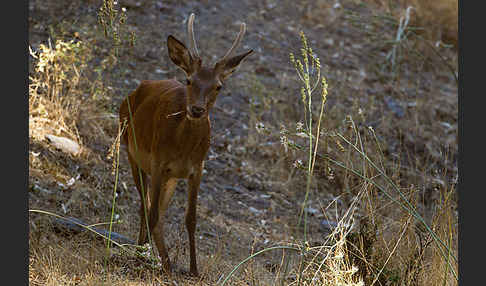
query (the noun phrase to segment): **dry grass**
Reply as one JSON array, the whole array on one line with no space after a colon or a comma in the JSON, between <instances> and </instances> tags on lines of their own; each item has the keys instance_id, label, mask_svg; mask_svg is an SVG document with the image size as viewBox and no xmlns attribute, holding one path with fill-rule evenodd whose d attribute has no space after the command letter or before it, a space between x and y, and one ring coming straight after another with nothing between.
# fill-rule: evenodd
<instances>
[{"instance_id":1,"label":"dry grass","mask_svg":"<svg viewBox=\"0 0 486 286\"><path fill-rule=\"evenodd\" d=\"M414 7L414 14L411 19L411 25L417 27L423 27L420 33L423 33L427 39L434 41L441 41L447 44L451 44L457 47L458 41L458 0L400 0L396 1L378 0L373 1L399 19L406 8L410 6Z\"/></svg>"},{"instance_id":2,"label":"dry grass","mask_svg":"<svg viewBox=\"0 0 486 286\"><path fill-rule=\"evenodd\" d=\"M43 140L45 133L53 133L57 135L67 135L72 139L79 140L78 131L75 125L79 109L80 102L76 97L84 87L80 86L80 79L82 79L82 74L87 64L87 60L86 56L90 54L85 45L81 42L74 43L73 41L69 42L57 41L53 47L50 41L48 45L41 44L38 52L31 51L30 55L37 60L35 66L33 75L30 77L29 92L29 137L39 140Z\"/></svg>"}]
</instances>

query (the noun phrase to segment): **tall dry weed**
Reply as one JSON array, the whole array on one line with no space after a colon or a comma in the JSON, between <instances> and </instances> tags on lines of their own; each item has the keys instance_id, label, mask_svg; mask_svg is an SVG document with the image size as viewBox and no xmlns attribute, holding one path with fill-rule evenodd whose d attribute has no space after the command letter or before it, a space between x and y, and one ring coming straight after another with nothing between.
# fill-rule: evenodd
<instances>
[{"instance_id":1,"label":"tall dry weed","mask_svg":"<svg viewBox=\"0 0 486 286\"><path fill-rule=\"evenodd\" d=\"M89 83L84 73L88 66L88 62L91 58L91 54L90 47L81 41L67 41L57 40L53 46L49 39L48 44L40 44L39 48L36 52L30 48L30 54L34 60L33 69L29 76L29 136L38 140L42 140L47 133L66 136L79 142L80 138L76 125L76 121L79 110L79 104L85 95L84 93Z\"/></svg>"},{"instance_id":2,"label":"tall dry weed","mask_svg":"<svg viewBox=\"0 0 486 286\"><path fill-rule=\"evenodd\" d=\"M421 27L419 33L423 34L426 38L435 42L439 40L447 44L451 44L457 47L458 41L458 0L397 0L393 1L387 0L376 0L374 2L396 17L398 19L402 16L402 12L410 6L414 7L414 13L411 19L411 26Z\"/></svg>"}]
</instances>

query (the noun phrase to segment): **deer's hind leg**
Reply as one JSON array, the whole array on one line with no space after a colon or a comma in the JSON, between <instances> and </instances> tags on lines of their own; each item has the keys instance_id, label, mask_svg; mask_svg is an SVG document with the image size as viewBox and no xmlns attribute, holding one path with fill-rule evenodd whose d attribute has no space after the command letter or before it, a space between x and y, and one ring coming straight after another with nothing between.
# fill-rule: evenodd
<instances>
[{"instance_id":1,"label":"deer's hind leg","mask_svg":"<svg viewBox=\"0 0 486 286\"><path fill-rule=\"evenodd\" d=\"M137 189L139 193L141 202L140 207L139 213L140 217L140 226L139 233L138 244L141 245L145 244L148 240L147 228L147 224L146 213L147 215L149 210L147 193L148 187L147 174L140 168L138 166L135 161L129 153L128 157L132 172L132 175Z\"/></svg>"}]
</instances>

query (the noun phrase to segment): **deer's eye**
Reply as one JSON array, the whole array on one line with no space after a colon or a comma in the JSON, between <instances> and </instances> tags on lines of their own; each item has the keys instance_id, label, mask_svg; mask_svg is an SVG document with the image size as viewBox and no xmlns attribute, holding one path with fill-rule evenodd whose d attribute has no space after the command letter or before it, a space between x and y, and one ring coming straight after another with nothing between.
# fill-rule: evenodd
<instances>
[{"instance_id":1,"label":"deer's eye","mask_svg":"<svg viewBox=\"0 0 486 286\"><path fill-rule=\"evenodd\" d=\"M216 91L220 91L222 87L223 86L219 85L216 87Z\"/></svg>"},{"instance_id":2,"label":"deer's eye","mask_svg":"<svg viewBox=\"0 0 486 286\"><path fill-rule=\"evenodd\" d=\"M186 85L190 85L191 84L190 80L186 78Z\"/></svg>"}]
</instances>

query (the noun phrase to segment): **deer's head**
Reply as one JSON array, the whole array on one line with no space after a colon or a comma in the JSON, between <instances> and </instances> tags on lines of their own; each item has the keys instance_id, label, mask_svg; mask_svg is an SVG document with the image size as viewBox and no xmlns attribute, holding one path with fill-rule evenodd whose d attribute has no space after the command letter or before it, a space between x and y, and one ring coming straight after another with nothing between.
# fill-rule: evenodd
<instances>
[{"instance_id":1,"label":"deer's head","mask_svg":"<svg viewBox=\"0 0 486 286\"><path fill-rule=\"evenodd\" d=\"M194 14L192 13L189 18L188 23L187 30L190 46L189 50L184 44L170 34L167 40L168 50L169 56L173 63L182 69L186 73L186 78L185 82L187 90L187 106L186 115L189 120L204 118L213 105L219 92L223 85L225 80L235 71L244 58L251 54L254 50L250 50L241 54L233 56L233 53L239 44L245 32L246 27L245 22L241 24L239 33L232 46L223 57L212 66L203 66L201 57L199 55L197 48L193 30Z\"/></svg>"}]
</instances>

